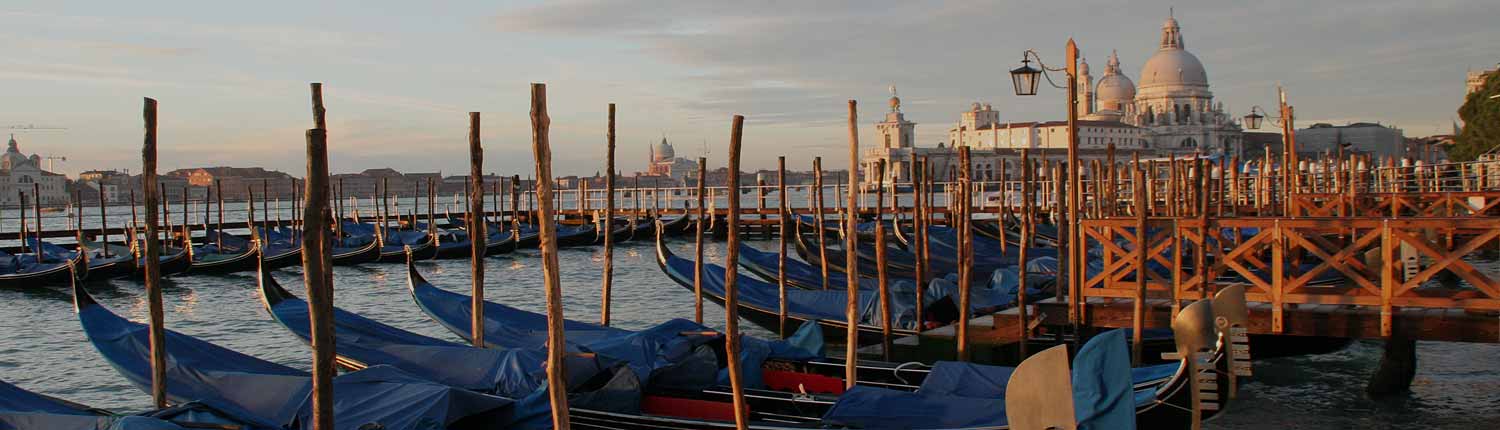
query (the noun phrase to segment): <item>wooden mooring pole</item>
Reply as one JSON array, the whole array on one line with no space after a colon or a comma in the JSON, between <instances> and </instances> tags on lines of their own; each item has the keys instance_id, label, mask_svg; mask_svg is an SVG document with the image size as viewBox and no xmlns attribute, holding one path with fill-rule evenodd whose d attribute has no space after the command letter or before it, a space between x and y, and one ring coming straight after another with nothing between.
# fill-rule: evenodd
<instances>
[{"instance_id":1,"label":"wooden mooring pole","mask_svg":"<svg viewBox=\"0 0 1500 430\"><path fill-rule=\"evenodd\" d=\"M738 326L737 268L739 236L739 224L737 217L740 208L739 185L741 137L744 117L736 114L733 118L730 140L727 184L729 213L731 218L727 225L727 236L728 242L726 250L724 300L726 318L725 333L727 369L730 378L736 429L746 430L748 426L748 406L743 395L744 385L742 380L739 355L741 351Z\"/></svg>"},{"instance_id":2,"label":"wooden mooring pole","mask_svg":"<svg viewBox=\"0 0 1500 430\"><path fill-rule=\"evenodd\" d=\"M159 262L161 250L161 243L158 238L158 213L159 185L156 171L157 163L157 101L150 98L145 98L143 111L144 127L142 186L145 193L144 200L146 229L144 280L148 303L150 360L152 382L151 391L154 405L159 409L167 407L166 386L166 354L163 304Z\"/></svg>"},{"instance_id":3,"label":"wooden mooring pole","mask_svg":"<svg viewBox=\"0 0 1500 430\"><path fill-rule=\"evenodd\" d=\"M694 297L695 323L703 324L703 269L704 247L704 236L706 225L705 216L714 216L710 214L706 214L705 203L706 158L700 157L698 161L697 195L695 243L694 276L693 280L694 288Z\"/></svg>"},{"instance_id":4,"label":"wooden mooring pole","mask_svg":"<svg viewBox=\"0 0 1500 430\"><path fill-rule=\"evenodd\" d=\"M887 361L891 360L891 354L893 333L891 307L891 301L887 266L886 231L884 218L885 212L884 200L885 196L885 181L886 161L882 159L877 162L876 166L877 190L875 226L875 245L877 265L878 299L880 303L882 338L882 357ZM891 204L894 208L896 203L895 194L893 191ZM894 216L891 223L895 224Z\"/></svg>"},{"instance_id":5,"label":"wooden mooring pole","mask_svg":"<svg viewBox=\"0 0 1500 430\"><path fill-rule=\"evenodd\" d=\"M792 218L788 197L786 183L785 156L778 156L778 199L779 223L778 284L778 334L783 338L788 336L787 325L787 279L786 268L790 222L796 222Z\"/></svg>"},{"instance_id":6,"label":"wooden mooring pole","mask_svg":"<svg viewBox=\"0 0 1500 430\"><path fill-rule=\"evenodd\" d=\"M615 126L616 106L613 102L608 107L608 112L606 138L607 146L605 189L605 208L604 217L606 226L612 226L615 207L615 141L616 137ZM604 238L604 255L601 291L601 325L610 326L610 314L613 273L613 234L606 234ZM659 223L656 228L662 228Z\"/></svg>"},{"instance_id":7,"label":"wooden mooring pole","mask_svg":"<svg viewBox=\"0 0 1500 430\"><path fill-rule=\"evenodd\" d=\"M848 100L848 110L849 154L846 197L844 222L846 266L846 316L845 381L846 388L853 388L857 381L858 342L860 314L859 303L859 291L860 271L858 267L858 233L857 226L859 222L858 178L859 144L858 135L857 102L853 100ZM727 266L734 270L734 266Z\"/></svg>"},{"instance_id":8,"label":"wooden mooring pole","mask_svg":"<svg viewBox=\"0 0 1500 430\"><path fill-rule=\"evenodd\" d=\"M549 139L550 118L547 113L545 84L533 83L531 87L531 123L533 131L532 144L536 164L537 182L537 199L540 222L539 226L544 278L547 315L547 384L554 430L570 430L566 387L566 373L563 368L563 357L567 353L563 327L564 323L556 231L554 215L550 144Z\"/></svg>"},{"instance_id":9,"label":"wooden mooring pole","mask_svg":"<svg viewBox=\"0 0 1500 430\"><path fill-rule=\"evenodd\" d=\"M313 418L314 430L332 430L334 426L333 408L334 404L332 379L336 373L333 316L332 263L326 236L330 214L327 196L328 188L327 135L324 129L312 129L307 131L307 186L304 213L310 214L304 224L313 234L305 236L302 246L304 279L307 288L313 358Z\"/></svg>"},{"instance_id":10,"label":"wooden mooring pole","mask_svg":"<svg viewBox=\"0 0 1500 430\"><path fill-rule=\"evenodd\" d=\"M468 197L469 210L465 217L471 248L471 333L473 346L480 348L485 348L484 327L484 261L486 250L487 226L483 216L484 211L483 202L484 193L482 164L484 159L481 138L481 112L470 112L468 142L470 157L470 169L469 182L471 191Z\"/></svg>"},{"instance_id":11,"label":"wooden mooring pole","mask_svg":"<svg viewBox=\"0 0 1500 430\"><path fill-rule=\"evenodd\" d=\"M829 266L825 241L825 233L823 228L824 218L823 179L822 181L821 157L815 157L813 161L814 177L814 189L810 196L813 200L815 214L814 229L819 256L822 279L822 289L829 290ZM846 267L846 272L852 274L856 272L848 272Z\"/></svg>"}]
</instances>

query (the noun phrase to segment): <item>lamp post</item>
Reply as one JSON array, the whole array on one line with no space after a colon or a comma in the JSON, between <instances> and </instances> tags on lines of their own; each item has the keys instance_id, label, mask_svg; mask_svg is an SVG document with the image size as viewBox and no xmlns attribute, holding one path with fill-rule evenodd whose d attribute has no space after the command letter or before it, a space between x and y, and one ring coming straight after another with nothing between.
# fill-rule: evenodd
<instances>
[{"instance_id":1,"label":"lamp post","mask_svg":"<svg viewBox=\"0 0 1500 430\"><path fill-rule=\"evenodd\" d=\"M1067 90L1068 122L1067 174L1068 180L1064 223L1060 223L1064 229L1067 257L1068 276L1069 320L1077 327L1083 301L1078 298L1081 281L1081 261L1083 253L1080 245L1077 222L1080 182L1078 154L1078 130L1077 126L1078 108L1078 64L1079 50L1074 40L1069 38L1066 44L1065 68L1050 68L1045 65L1036 51L1029 49L1023 52L1023 61L1021 66L1010 71L1017 96L1035 96L1038 84L1038 75L1047 79L1053 87ZM1051 81L1048 71L1064 71L1068 79L1066 88ZM1034 58L1040 68L1030 67L1030 60Z\"/></svg>"},{"instance_id":2,"label":"lamp post","mask_svg":"<svg viewBox=\"0 0 1500 430\"><path fill-rule=\"evenodd\" d=\"M1253 106L1250 113L1244 117L1244 124L1248 129L1257 130L1264 119L1269 118L1282 129L1283 153L1282 170L1284 215L1293 216L1290 209L1290 197L1297 180L1298 157L1296 147L1293 108L1287 104L1285 91L1278 85L1279 117L1271 116L1262 108L1258 106ZM1263 168L1261 175L1266 175Z\"/></svg>"}]
</instances>

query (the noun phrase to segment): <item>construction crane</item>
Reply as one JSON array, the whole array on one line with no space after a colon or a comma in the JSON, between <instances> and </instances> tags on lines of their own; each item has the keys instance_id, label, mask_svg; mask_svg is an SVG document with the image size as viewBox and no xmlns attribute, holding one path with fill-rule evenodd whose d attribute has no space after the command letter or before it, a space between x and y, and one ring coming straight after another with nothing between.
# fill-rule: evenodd
<instances>
[{"instance_id":1,"label":"construction crane","mask_svg":"<svg viewBox=\"0 0 1500 430\"><path fill-rule=\"evenodd\" d=\"M9 133L26 132L64 131L69 130L64 127L60 127L38 126L34 124L20 124L7 126L5 128Z\"/></svg>"},{"instance_id":2,"label":"construction crane","mask_svg":"<svg viewBox=\"0 0 1500 430\"><path fill-rule=\"evenodd\" d=\"M14 140L14 134L19 132L23 133L28 132L59 132L69 130L64 127L39 126L34 124L29 123L27 124L21 124L6 126L5 128L11 135L11 139ZM46 172L56 172L54 169L54 161L67 162L66 156L42 156L47 162Z\"/></svg>"}]
</instances>

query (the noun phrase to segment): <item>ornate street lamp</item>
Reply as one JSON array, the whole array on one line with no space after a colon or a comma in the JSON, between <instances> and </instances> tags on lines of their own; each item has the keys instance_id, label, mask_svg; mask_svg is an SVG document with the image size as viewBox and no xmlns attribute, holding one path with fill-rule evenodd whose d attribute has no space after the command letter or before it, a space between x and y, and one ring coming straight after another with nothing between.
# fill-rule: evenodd
<instances>
[{"instance_id":1,"label":"ornate street lamp","mask_svg":"<svg viewBox=\"0 0 1500 430\"><path fill-rule=\"evenodd\" d=\"M1031 96L1037 94L1038 80L1038 75L1042 74L1041 70L1030 66L1030 61L1024 53L1023 55L1023 62L1021 66L1010 71L1014 86L1016 95L1021 96Z\"/></svg>"},{"instance_id":2,"label":"ornate street lamp","mask_svg":"<svg viewBox=\"0 0 1500 430\"><path fill-rule=\"evenodd\" d=\"M1258 130L1263 120L1266 116L1256 112L1259 107L1253 107L1250 114L1246 115L1244 118L1244 123L1247 129Z\"/></svg>"}]
</instances>

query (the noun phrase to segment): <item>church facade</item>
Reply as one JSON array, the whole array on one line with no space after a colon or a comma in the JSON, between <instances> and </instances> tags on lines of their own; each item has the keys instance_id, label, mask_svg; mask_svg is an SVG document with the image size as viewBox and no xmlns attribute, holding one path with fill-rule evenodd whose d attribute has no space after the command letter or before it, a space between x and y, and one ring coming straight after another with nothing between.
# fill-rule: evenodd
<instances>
[{"instance_id":1,"label":"church facade","mask_svg":"<svg viewBox=\"0 0 1500 430\"><path fill-rule=\"evenodd\" d=\"M66 187L67 180L64 175L43 170L41 166L41 157L35 154L27 156L20 152L16 139L11 135L5 153L0 155L0 206L16 207L22 204L20 193L26 194L25 204L30 205L35 204L39 195L41 204L49 206L68 204L69 196Z\"/></svg>"},{"instance_id":2,"label":"church facade","mask_svg":"<svg viewBox=\"0 0 1500 430\"><path fill-rule=\"evenodd\" d=\"M1173 16L1162 24L1159 48L1141 68L1139 86L1124 73L1118 55L1111 53L1103 75L1096 82L1085 59L1079 64L1079 157L1084 160L1104 159L1110 147L1116 148L1118 162L1138 153L1143 158L1190 157L1196 155L1238 155L1242 149L1243 130L1213 97L1203 64L1186 49L1180 26ZM911 139L916 124L906 120L892 87L891 110L876 126L881 147L864 151L862 163L867 184L874 184L873 169L881 159L898 169L887 173L886 181L908 182L911 157L928 157L933 176L943 181L955 174L956 147L970 147L975 180L999 180L1006 166L1013 177L1023 148L1034 159L1064 160L1070 139L1066 120L1034 122L1002 122L999 113L988 103L973 103L947 131L946 141L935 147L915 147Z\"/></svg>"},{"instance_id":3,"label":"church facade","mask_svg":"<svg viewBox=\"0 0 1500 430\"><path fill-rule=\"evenodd\" d=\"M697 169L697 162L675 156L675 150L665 137L660 142L655 145L651 146L647 174L653 176L668 177L680 184L685 183L687 178L691 175L696 175Z\"/></svg>"}]
</instances>

